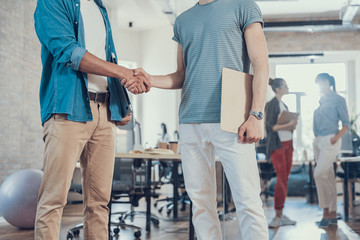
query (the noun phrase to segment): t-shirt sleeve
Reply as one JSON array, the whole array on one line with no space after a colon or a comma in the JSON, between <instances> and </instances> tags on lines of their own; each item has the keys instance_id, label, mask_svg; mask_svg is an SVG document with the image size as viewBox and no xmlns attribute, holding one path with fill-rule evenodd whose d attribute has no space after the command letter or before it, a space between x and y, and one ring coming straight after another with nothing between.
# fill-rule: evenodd
<instances>
[{"instance_id":1,"label":"t-shirt sleeve","mask_svg":"<svg viewBox=\"0 0 360 240\"><path fill-rule=\"evenodd\" d=\"M255 2L254 0L244 0L242 1L241 2L240 9L239 24L242 31L244 32L246 28L252 24L252 23L259 22L263 27L263 22L261 10Z\"/></svg>"},{"instance_id":2,"label":"t-shirt sleeve","mask_svg":"<svg viewBox=\"0 0 360 240\"><path fill-rule=\"evenodd\" d=\"M179 34L179 25L177 21L175 21L173 29L174 35L172 39L173 40L180 44L181 44Z\"/></svg>"}]
</instances>

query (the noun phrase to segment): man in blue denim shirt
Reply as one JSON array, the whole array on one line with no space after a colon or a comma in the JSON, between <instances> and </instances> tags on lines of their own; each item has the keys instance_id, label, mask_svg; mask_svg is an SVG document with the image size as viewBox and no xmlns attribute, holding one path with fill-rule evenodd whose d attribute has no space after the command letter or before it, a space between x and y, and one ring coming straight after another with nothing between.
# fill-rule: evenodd
<instances>
[{"instance_id":1,"label":"man in blue denim shirt","mask_svg":"<svg viewBox=\"0 0 360 240\"><path fill-rule=\"evenodd\" d=\"M130 118L119 78L130 85L127 89L135 94L149 91L151 86L148 80L144 77L133 77L133 71L112 63L116 57L109 19L105 8L101 0L38 0L34 16L35 22L35 29L42 46L41 57L43 68L40 89L41 118L44 129L44 134L43 138L45 143L44 160L44 176L39 194L35 230L35 239L58 240L59 236L62 211L66 203L67 194L76 162L80 159L82 171L82 183L84 202L84 239L108 239L108 210L107 206L110 196L114 162L114 126L127 124ZM94 49L90 54L89 50Z\"/></svg>"}]
</instances>

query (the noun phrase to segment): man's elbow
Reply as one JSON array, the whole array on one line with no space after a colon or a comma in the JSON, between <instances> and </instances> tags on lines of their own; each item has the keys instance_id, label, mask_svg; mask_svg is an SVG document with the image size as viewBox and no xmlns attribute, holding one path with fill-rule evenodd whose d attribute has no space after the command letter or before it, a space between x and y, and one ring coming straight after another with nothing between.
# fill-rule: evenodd
<instances>
[{"instance_id":1,"label":"man's elbow","mask_svg":"<svg viewBox=\"0 0 360 240\"><path fill-rule=\"evenodd\" d=\"M264 56L258 56L251 61L252 63L252 67L253 65L254 70L259 70L259 69L263 71L269 72L269 66L268 59L267 55L262 55Z\"/></svg>"},{"instance_id":2,"label":"man's elbow","mask_svg":"<svg viewBox=\"0 0 360 240\"><path fill-rule=\"evenodd\" d=\"M176 87L177 89L181 89L183 86L185 79L185 68L181 68L177 70L177 76Z\"/></svg>"}]
</instances>

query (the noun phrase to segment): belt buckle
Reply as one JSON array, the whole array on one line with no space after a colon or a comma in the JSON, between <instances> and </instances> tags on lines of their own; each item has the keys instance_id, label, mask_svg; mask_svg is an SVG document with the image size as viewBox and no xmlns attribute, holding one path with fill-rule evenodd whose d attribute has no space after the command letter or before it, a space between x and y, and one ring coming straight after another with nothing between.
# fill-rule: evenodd
<instances>
[{"instance_id":1,"label":"belt buckle","mask_svg":"<svg viewBox=\"0 0 360 240\"><path fill-rule=\"evenodd\" d=\"M98 100L98 95L99 97L98 92L99 94L98 90L95 94L95 97L94 102L96 103L100 103Z\"/></svg>"}]
</instances>

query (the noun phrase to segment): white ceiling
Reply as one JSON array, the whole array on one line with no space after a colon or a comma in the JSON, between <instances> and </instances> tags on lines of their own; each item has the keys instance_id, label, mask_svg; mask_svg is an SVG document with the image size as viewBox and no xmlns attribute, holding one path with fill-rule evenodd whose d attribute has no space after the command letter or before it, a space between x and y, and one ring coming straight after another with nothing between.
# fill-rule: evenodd
<instances>
[{"instance_id":1,"label":"white ceiling","mask_svg":"<svg viewBox=\"0 0 360 240\"><path fill-rule=\"evenodd\" d=\"M165 15L162 11L173 11L178 15L183 11L196 4L198 0L103 0L105 4L109 6L112 15L114 16L113 21L116 20L117 24L120 28L129 28L129 22L133 23L132 29L136 31L140 31L162 26L168 26L172 20L170 15ZM338 18L340 19L349 0L256 0L262 12L265 20L273 19L296 18L308 19L325 18Z\"/></svg>"},{"instance_id":2,"label":"white ceiling","mask_svg":"<svg viewBox=\"0 0 360 240\"><path fill-rule=\"evenodd\" d=\"M296 1L259 1L258 4L261 9L263 13L265 18L270 17L281 15L306 14L312 14L316 13L323 14L327 12L338 12L347 5L348 0L300 0Z\"/></svg>"}]
</instances>

